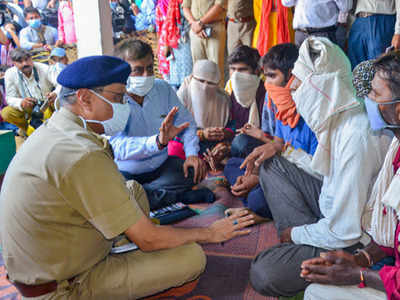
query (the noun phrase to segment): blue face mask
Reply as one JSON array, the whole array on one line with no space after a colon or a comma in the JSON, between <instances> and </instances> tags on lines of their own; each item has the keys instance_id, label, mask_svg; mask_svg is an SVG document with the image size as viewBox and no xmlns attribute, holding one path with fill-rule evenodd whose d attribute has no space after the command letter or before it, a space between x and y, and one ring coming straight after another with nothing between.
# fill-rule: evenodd
<instances>
[{"instance_id":1,"label":"blue face mask","mask_svg":"<svg viewBox=\"0 0 400 300\"><path fill-rule=\"evenodd\" d=\"M365 99L365 105L372 130L381 130L387 128L400 128L400 125L393 125L389 124L384 120L381 112L378 105L388 105L400 102L400 100L393 101L384 103L378 103L372 100L367 96L363 99Z\"/></svg>"},{"instance_id":2,"label":"blue face mask","mask_svg":"<svg viewBox=\"0 0 400 300\"><path fill-rule=\"evenodd\" d=\"M118 3L116 2L110 2L110 5L111 9L115 10L116 8Z\"/></svg>"},{"instance_id":3,"label":"blue face mask","mask_svg":"<svg viewBox=\"0 0 400 300\"><path fill-rule=\"evenodd\" d=\"M33 20L28 20L27 22L31 28L38 29L40 28L41 24L41 20L39 19L31 19Z\"/></svg>"}]
</instances>

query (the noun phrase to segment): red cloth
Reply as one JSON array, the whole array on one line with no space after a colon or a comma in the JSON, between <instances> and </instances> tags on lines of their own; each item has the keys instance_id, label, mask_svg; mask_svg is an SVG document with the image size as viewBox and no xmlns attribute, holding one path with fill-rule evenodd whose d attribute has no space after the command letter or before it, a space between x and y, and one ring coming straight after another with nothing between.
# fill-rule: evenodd
<instances>
[{"instance_id":1,"label":"red cloth","mask_svg":"<svg viewBox=\"0 0 400 300\"><path fill-rule=\"evenodd\" d=\"M166 76L168 75L170 71L170 67L169 62L166 58L164 54L165 50L167 46L167 39L168 33L166 25L166 18L163 14L159 5L157 5L156 10L156 24L158 35L158 41L157 52L159 64L158 68L161 75Z\"/></svg>"},{"instance_id":2,"label":"red cloth","mask_svg":"<svg viewBox=\"0 0 400 300\"><path fill-rule=\"evenodd\" d=\"M270 26L269 17L272 10L273 0L263 0L262 6L262 10L260 28L260 34L258 38L257 44L257 48L261 56L263 56L267 53L268 49L269 32ZM278 44L290 42L290 36L288 18L288 12L289 8L283 6L281 1L277 1L277 12L278 16L277 21L277 40Z\"/></svg>"},{"instance_id":3,"label":"red cloth","mask_svg":"<svg viewBox=\"0 0 400 300\"><path fill-rule=\"evenodd\" d=\"M395 246L391 253L390 248L380 247L384 252L389 255L393 255L394 251L395 261L395 266L385 266L380 270L379 274L383 282L386 292L388 299L393 300L400 300L400 254L399 250L400 241L399 243L400 228L400 224L399 222L396 229L395 238ZM397 153L393 162L394 174L400 167L400 148Z\"/></svg>"},{"instance_id":4,"label":"red cloth","mask_svg":"<svg viewBox=\"0 0 400 300\"><path fill-rule=\"evenodd\" d=\"M167 14L166 21L167 39L166 41L167 45L173 48L177 48L178 47L178 43L180 36L180 32L177 24L181 24L180 4L184 0L169 0L168 12Z\"/></svg>"},{"instance_id":5,"label":"red cloth","mask_svg":"<svg viewBox=\"0 0 400 300\"><path fill-rule=\"evenodd\" d=\"M272 110L272 101L276 105L277 109L275 116L277 119L281 121L283 125L288 125L292 128L296 127L300 118L300 115L297 111L295 103L292 97L290 87L295 77L292 77L289 81L285 87L282 87L270 84L265 83L265 88L268 94L268 108Z\"/></svg>"}]
</instances>

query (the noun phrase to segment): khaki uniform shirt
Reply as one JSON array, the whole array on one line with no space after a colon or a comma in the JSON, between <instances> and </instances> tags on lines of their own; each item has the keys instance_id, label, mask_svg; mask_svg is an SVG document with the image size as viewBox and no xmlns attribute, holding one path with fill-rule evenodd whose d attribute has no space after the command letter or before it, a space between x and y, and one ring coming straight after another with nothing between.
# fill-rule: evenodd
<instances>
[{"instance_id":1,"label":"khaki uniform shirt","mask_svg":"<svg viewBox=\"0 0 400 300\"><path fill-rule=\"evenodd\" d=\"M4 261L11 280L29 284L37 284L55 280L60 281L70 278L87 270L107 256L112 246L111 239L122 233L141 218L142 212L136 202L131 200L123 178L115 165L110 147L107 141L94 133L83 128L83 121L63 107L57 112L24 143L14 158L7 171L0 197L0 230Z\"/></svg>"},{"instance_id":2,"label":"khaki uniform shirt","mask_svg":"<svg viewBox=\"0 0 400 300\"><path fill-rule=\"evenodd\" d=\"M182 8L188 8L191 10L192 14L195 19L199 19L208 12L210 8L217 4L221 6L226 9L227 7L227 1L229 0L183 0ZM225 19L225 15L224 15L222 16L221 17L221 21Z\"/></svg>"},{"instance_id":3,"label":"khaki uniform shirt","mask_svg":"<svg viewBox=\"0 0 400 300\"><path fill-rule=\"evenodd\" d=\"M227 13L228 18L234 19L241 18L250 17L254 15L253 8L253 1L247 0L229 0L228 4Z\"/></svg>"},{"instance_id":4,"label":"khaki uniform shirt","mask_svg":"<svg viewBox=\"0 0 400 300\"><path fill-rule=\"evenodd\" d=\"M356 16L359 12L363 12L377 14L387 14L392 15L397 14L396 18L395 33L400 35L400 0L358 0L356 7L356 12L355 10Z\"/></svg>"}]
</instances>

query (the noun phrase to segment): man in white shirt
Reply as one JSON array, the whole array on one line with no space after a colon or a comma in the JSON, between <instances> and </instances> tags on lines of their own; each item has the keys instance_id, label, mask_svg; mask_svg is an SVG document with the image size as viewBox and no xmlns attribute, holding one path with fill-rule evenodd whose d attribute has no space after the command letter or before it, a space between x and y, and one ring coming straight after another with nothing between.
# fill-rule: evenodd
<instances>
[{"instance_id":1,"label":"man in white shirt","mask_svg":"<svg viewBox=\"0 0 400 300\"><path fill-rule=\"evenodd\" d=\"M1 112L2 118L7 122L15 125L25 132L29 124L27 123L33 108L38 101L45 101L47 98L50 102L54 101L57 95L53 91L57 83L52 80L48 71L49 67L41 63L33 62L29 52L21 48L17 48L10 52L10 56L15 66L7 70L5 74L5 79L6 101L8 105Z\"/></svg>"},{"instance_id":2,"label":"man in white shirt","mask_svg":"<svg viewBox=\"0 0 400 300\"><path fill-rule=\"evenodd\" d=\"M24 6L27 7L32 6L41 10L45 9L46 8L55 8L57 1L58 0L24 0Z\"/></svg>"},{"instance_id":3,"label":"man in white shirt","mask_svg":"<svg viewBox=\"0 0 400 300\"><path fill-rule=\"evenodd\" d=\"M338 26L346 26L348 12L352 7L352 0L281 0L283 5L287 7L295 7L295 11L293 23L293 27L295 30L295 42L299 47L305 39L310 36L320 36L329 38L333 42L337 43L336 34Z\"/></svg>"},{"instance_id":4,"label":"man in white shirt","mask_svg":"<svg viewBox=\"0 0 400 300\"><path fill-rule=\"evenodd\" d=\"M282 243L260 253L253 262L250 273L251 284L261 294L271 296L293 296L306 288L309 283L299 276L300 266L304 260L319 256L321 252L339 249L351 252L369 242L368 237L364 235L361 226L361 217L373 183L383 162L386 148L379 137L372 134L367 115L355 95L351 80L352 76L348 59L341 49L326 38L310 37L301 45L299 57L291 73L295 76L292 88L297 111L317 137L318 145L309 166L313 172L323 176L322 187L305 172L287 162L282 156L266 161L260 168L260 183L269 206ZM261 156L258 161L264 161Z\"/></svg>"},{"instance_id":5,"label":"man in white shirt","mask_svg":"<svg viewBox=\"0 0 400 300\"><path fill-rule=\"evenodd\" d=\"M356 19L352 26L349 37L348 44L348 55L353 68L363 61L377 58L384 53L387 47L393 45L395 49L400 49L400 0L358 0L355 9Z\"/></svg>"}]
</instances>

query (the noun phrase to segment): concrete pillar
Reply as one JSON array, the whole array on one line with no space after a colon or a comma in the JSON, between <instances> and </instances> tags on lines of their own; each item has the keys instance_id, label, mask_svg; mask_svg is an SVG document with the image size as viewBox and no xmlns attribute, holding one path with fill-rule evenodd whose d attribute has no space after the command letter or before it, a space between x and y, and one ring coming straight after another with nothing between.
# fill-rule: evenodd
<instances>
[{"instance_id":1,"label":"concrete pillar","mask_svg":"<svg viewBox=\"0 0 400 300\"><path fill-rule=\"evenodd\" d=\"M92 55L111 55L113 51L113 36L111 18L111 11L108 0L79 0L73 2L77 39L78 55L79 58Z\"/></svg>"}]
</instances>

